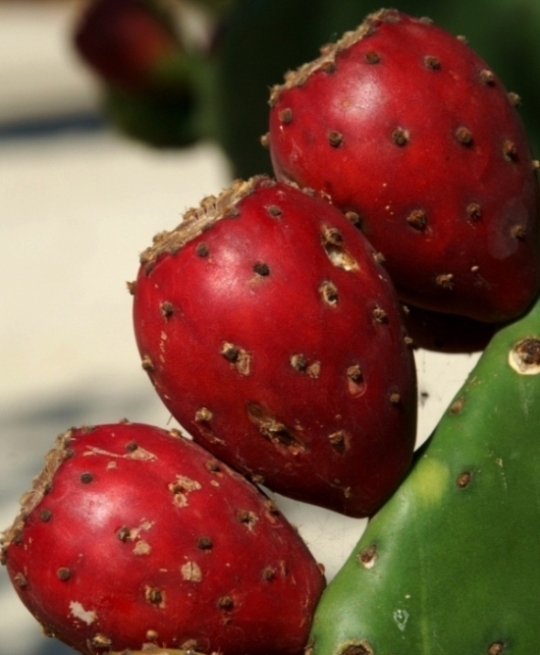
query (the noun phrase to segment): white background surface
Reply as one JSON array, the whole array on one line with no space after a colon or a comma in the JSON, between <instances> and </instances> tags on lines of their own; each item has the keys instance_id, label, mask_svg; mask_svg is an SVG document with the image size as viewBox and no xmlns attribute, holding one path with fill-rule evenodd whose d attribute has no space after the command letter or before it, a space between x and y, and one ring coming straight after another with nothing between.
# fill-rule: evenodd
<instances>
[{"instance_id":1,"label":"white background surface","mask_svg":"<svg viewBox=\"0 0 540 655\"><path fill-rule=\"evenodd\" d=\"M173 425L140 367L131 328L131 300L124 284L136 276L139 252L149 245L153 233L176 226L185 210L198 203L203 196L217 193L229 183L227 166L219 151L209 143L178 153L156 153L107 131L73 132L46 137L0 139L0 427L0 529L9 526L17 511L19 497L30 485L56 435L73 425L104 423L126 418L165 427ZM91 109L96 105L94 84L71 53L68 38L74 4L10 2L0 7L0 128L17 121ZM365 523L280 498L276 499L332 577L359 538ZM419 441L425 439L477 358L438 356L420 351L416 355L421 390L430 395L420 406ZM19 601L4 570L0 570L0 655L59 655L70 652L56 642L42 638L40 628Z\"/></svg>"}]
</instances>

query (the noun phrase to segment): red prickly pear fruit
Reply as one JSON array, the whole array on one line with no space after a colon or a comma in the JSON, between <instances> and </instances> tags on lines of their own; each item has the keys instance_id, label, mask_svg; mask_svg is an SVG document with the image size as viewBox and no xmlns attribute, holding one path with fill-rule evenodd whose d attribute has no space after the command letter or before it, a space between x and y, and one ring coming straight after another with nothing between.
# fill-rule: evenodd
<instances>
[{"instance_id":1,"label":"red prickly pear fruit","mask_svg":"<svg viewBox=\"0 0 540 655\"><path fill-rule=\"evenodd\" d=\"M140 651L152 645L162 648L182 648L205 653L300 654L307 639L312 613L324 586L324 576L300 536L263 492L197 445L177 434L142 424L122 423L70 430L59 437L31 491L23 497L21 512L3 538L2 557L17 593L45 630L81 653L91 655L130 649Z\"/></svg>"},{"instance_id":2,"label":"red prickly pear fruit","mask_svg":"<svg viewBox=\"0 0 540 655\"><path fill-rule=\"evenodd\" d=\"M393 9L371 14L356 31L346 33L341 40L322 49L320 57L286 76L284 83L272 89L268 143L276 177L327 192L342 211L355 213L360 228L384 258L402 301L436 312L459 314L480 321L502 323L522 314L540 288L539 187L524 127L516 109L517 95L507 93L497 76L466 43L425 19L415 19Z\"/></svg>"},{"instance_id":3,"label":"red prickly pear fruit","mask_svg":"<svg viewBox=\"0 0 540 655\"><path fill-rule=\"evenodd\" d=\"M76 50L87 64L100 75L102 79L108 83L130 91L150 91L159 84L156 76L159 67L176 55L182 53L182 48L173 28L172 23L153 3L146 0L94 0L88 6L81 16L75 29L74 42Z\"/></svg>"},{"instance_id":4,"label":"red prickly pear fruit","mask_svg":"<svg viewBox=\"0 0 540 655\"><path fill-rule=\"evenodd\" d=\"M143 366L166 406L194 439L234 468L278 493L352 516L370 515L390 494L409 467L414 447L416 426L416 380L413 356L407 343L394 288L371 245L327 199L260 175L247 181L239 180L218 197L205 198L199 207L188 212L177 229L157 235L153 246L143 253L137 281L129 286L134 296L134 328Z\"/></svg>"},{"instance_id":5,"label":"red prickly pear fruit","mask_svg":"<svg viewBox=\"0 0 540 655\"><path fill-rule=\"evenodd\" d=\"M502 325L477 321L464 316L434 312L409 305L403 307L403 317L405 328L414 348L420 348L431 351L451 354L480 352L484 349L496 332Z\"/></svg>"}]
</instances>

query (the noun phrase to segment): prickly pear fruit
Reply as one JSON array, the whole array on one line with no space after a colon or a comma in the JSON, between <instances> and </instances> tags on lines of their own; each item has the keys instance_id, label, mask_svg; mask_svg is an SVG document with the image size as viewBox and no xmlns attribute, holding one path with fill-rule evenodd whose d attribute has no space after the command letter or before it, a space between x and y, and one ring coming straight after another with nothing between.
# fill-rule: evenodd
<instances>
[{"instance_id":1,"label":"prickly pear fruit","mask_svg":"<svg viewBox=\"0 0 540 655\"><path fill-rule=\"evenodd\" d=\"M463 41L424 19L415 19L395 10L382 10L369 16L356 31L346 33L338 42L323 49L320 57L286 76L285 83L272 89L268 142L276 177L327 192L340 209L349 213L377 250L381 251L402 301L433 311L458 314L486 322L505 322L524 313L540 287L540 202L539 187L523 124L516 110L517 96L506 92L496 74Z\"/></svg>"},{"instance_id":2,"label":"prickly pear fruit","mask_svg":"<svg viewBox=\"0 0 540 655\"><path fill-rule=\"evenodd\" d=\"M158 71L165 63L174 59L183 49L173 29L172 21L167 19L155 3L147 0L94 0L88 4L75 29L74 42L77 51L90 66L107 82L126 90L135 91L151 91L160 85Z\"/></svg>"},{"instance_id":3,"label":"prickly pear fruit","mask_svg":"<svg viewBox=\"0 0 540 655\"><path fill-rule=\"evenodd\" d=\"M373 518L351 555L327 589L317 610L311 636L314 655L366 655L447 653L522 654L537 652L540 633L538 618L538 595L540 587L540 476L540 442L538 438L540 419L540 305L540 300L524 318L497 332L430 438L419 451L412 469L394 495Z\"/></svg>"},{"instance_id":4,"label":"prickly pear fruit","mask_svg":"<svg viewBox=\"0 0 540 655\"><path fill-rule=\"evenodd\" d=\"M88 655L128 649L145 650L148 645L209 653L300 654L307 638L312 612L324 585L324 577L303 541L272 503L257 488L189 440L147 425L123 423L70 430L59 437L31 491L23 497L21 512L3 538L2 558L20 598L47 631L80 652Z\"/></svg>"},{"instance_id":5,"label":"prickly pear fruit","mask_svg":"<svg viewBox=\"0 0 540 655\"><path fill-rule=\"evenodd\" d=\"M410 465L415 438L416 410L416 383L413 357L405 338L394 288L371 246L328 200L262 176L236 183L217 197L206 198L199 208L189 211L177 229L158 235L153 246L143 253L137 281L129 286L134 294L134 328L143 366L168 409L193 438L231 466L281 494L355 516L369 515L391 493Z\"/></svg>"}]
</instances>

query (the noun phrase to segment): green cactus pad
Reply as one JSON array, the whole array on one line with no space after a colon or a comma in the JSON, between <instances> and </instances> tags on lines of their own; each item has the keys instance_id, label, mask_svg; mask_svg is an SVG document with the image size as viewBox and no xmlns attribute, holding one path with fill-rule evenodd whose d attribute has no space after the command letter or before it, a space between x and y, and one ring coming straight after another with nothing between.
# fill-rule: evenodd
<instances>
[{"instance_id":1,"label":"green cactus pad","mask_svg":"<svg viewBox=\"0 0 540 655\"><path fill-rule=\"evenodd\" d=\"M540 640L539 608L540 604L540 299L525 317L497 332L430 438L418 452L410 473L386 505L372 518L352 554L324 593L315 617L310 640L314 655L519 655L537 653Z\"/></svg>"},{"instance_id":2,"label":"green cactus pad","mask_svg":"<svg viewBox=\"0 0 540 655\"><path fill-rule=\"evenodd\" d=\"M109 86L105 89L104 106L107 116L119 131L129 137L157 148L173 148L190 146L197 141L200 135L197 129L196 106L193 96L188 93L184 95L179 94L170 97L150 96L139 95Z\"/></svg>"}]
</instances>

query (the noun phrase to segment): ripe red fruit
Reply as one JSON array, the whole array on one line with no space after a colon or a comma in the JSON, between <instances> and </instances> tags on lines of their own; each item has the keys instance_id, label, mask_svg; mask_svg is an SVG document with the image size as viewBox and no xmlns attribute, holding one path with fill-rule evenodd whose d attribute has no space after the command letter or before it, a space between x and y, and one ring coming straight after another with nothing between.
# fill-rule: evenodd
<instances>
[{"instance_id":1,"label":"ripe red fruit","mask_svg":"<svg viewBox=\"0 0 540 655\"><path fill-rule=\"evenodd\" d=\"M4 538L1 556L20 598L46 630L78 651L87 655L127 649L142 650L151 644L166 648L181 648L207 653L300 654L306 642L314 607L324 586L324 578L307 547L270 500L253 485L189 440L147 425L126 423L71 430L60 436L32 490L23 498L21 512Z\"/></svg>"},{"instance_id":2,"label":"ripe red fruit","mask_svg":"<svg viewBox=\"0 0 540 655\"><path fill-rule=\"evenodd\" d=\"M138 91L150 90L158 84L159 80L155 79L159 67L176 54L181 53L182 49L170 22L154 5L146 0L93 0L79 19L74 37L75 47L84 60L107 82L127 90Z\"/></svg>"},{"instance_id":3,"label":"ripe red fruit","mask_svg":"<svg viewBox=\"0 0 540 655\"><path fill-rule=\"evenodd\" d=\"M137 282L133 284L135 334L144 367L161 398L179 423L220 459L279 493L356 517L371 514L393 490L409 466L415 441L416 383L413 357L404 337L399 305L393 286L371 246L328 200L261 176L236 183L218 197L206 198L199 208L189 211L176 229L157 236L154 245L143 254Z\"/></svg>"},{"instance_id":4,"label":"ripe red fruit","mask_svg":"<svg viewBox=\"0 0 540 655\"><path fill-rule=\"evenodd\" d=\"M346 33L340 41L323 49L320 58L287 75L284 84L272 90L268 141L277 178L325 191L344 212L351 212L365 235L385 257L387 266L402 300L433 311L460 314L482 321L504 322L525 311L540 287L539 189L523 124L516 110L517 96L507 93L487 64L462 41L425 19L415 19L392 9L370 15L355 32Z\"/></svg>"}]
</instances>

